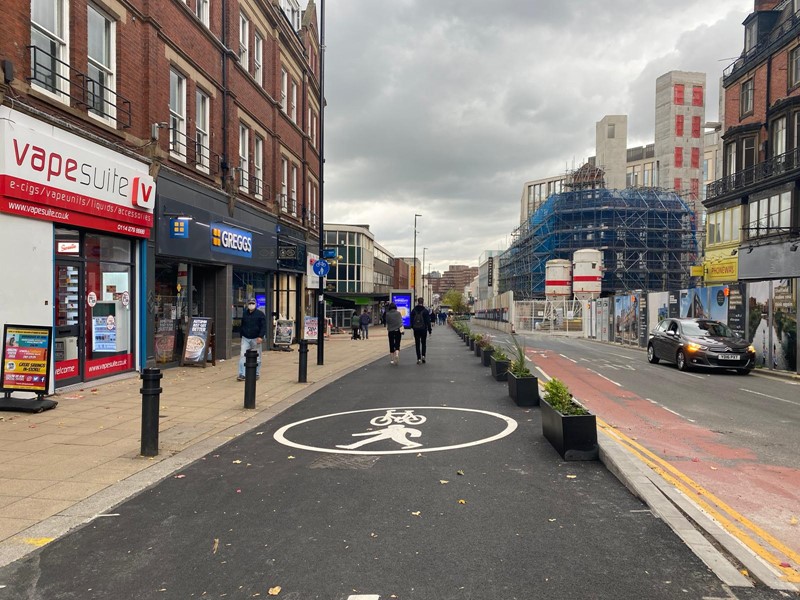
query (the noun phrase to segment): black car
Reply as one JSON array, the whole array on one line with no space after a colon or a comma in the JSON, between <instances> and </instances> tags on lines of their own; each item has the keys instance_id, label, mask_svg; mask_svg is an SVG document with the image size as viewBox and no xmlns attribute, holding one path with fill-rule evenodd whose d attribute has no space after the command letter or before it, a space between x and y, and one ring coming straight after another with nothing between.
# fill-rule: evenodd
<instances>
[{"instance_id":1,"label":"black car","mask_svg":"<svg viewBox=\"0 0 800 600\"><path fill-rule=\"evenodd\" d=\"M737 335L725 324L715 320L691 318L674 318L662 320L649 336L647 351L647 358L650 363L655 364L662 360L674 362L680 370L684 371L692 367L701 367L715 369L733 369L742 374L748 374L755 365L755 348L744 339Z\"/></svg>"}]
</instances>

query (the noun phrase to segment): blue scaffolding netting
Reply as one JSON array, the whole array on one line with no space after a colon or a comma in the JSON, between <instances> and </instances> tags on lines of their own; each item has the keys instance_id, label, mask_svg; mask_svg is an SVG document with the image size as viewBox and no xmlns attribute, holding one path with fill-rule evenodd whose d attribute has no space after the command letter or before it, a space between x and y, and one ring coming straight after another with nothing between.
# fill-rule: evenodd
<instances>
[{"instance_id":1,"label":"blue scaffolding netting","mask_svg":"<svg viewBox=\"0 0 800 600\"><path fill-rule=\"evenodd\" d=\"M572 259L574 251L582 249L598 249L603 255L602 295L636 290L657 291L683 288L689 285L690 269L698 255L695 214L676 193L654 188L632 188L621 190L600 188L575 190L552 195L514 232L512 245L500 256L500 291L513 290L517 299L545 298L545 264L552 259Z\"/></svg>"}]
</instances>

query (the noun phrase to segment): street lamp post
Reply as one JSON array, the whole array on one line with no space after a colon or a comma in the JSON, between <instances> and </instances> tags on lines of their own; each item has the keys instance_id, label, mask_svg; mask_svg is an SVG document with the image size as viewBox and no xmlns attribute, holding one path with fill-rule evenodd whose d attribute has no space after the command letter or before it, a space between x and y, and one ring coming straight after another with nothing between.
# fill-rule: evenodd
<instances>
[{"instance_id":1,"label":"street lamp post","mask_svg":"<svg viewBox=\"0 0 800 600\"><path fill-rule=\"evenodd\" d=\"M324 132L325 98L324 91L325 45L325 0L321 0L320 7L320 61L319 65L320 75L320 94L319 105L320 111L319 122L320 126L319 135L319 155L318 228L319 242L318 246L319 258L323 259L324 241L324 222L323 218L324 196ZM319 275L317 315L317 365L324 365L324 336L327 326L325 315L324 286L324 277Z\"/></svg>"},{"instance_id":2,"label":"street lamp post","mask_svg":"<svg viewBox=\"0 0 800 600\"><path fill-rule=\"evenodd\" d=\"M421 269L422 277L422 297L425 298L425 303L427 306L427 299L425 281L425 259L427 248L428 247L424 247L423 250L422 271Z\"/></svg>"},{"instance_id":3,"label":"street lamp post","mask_svg":"<svg viewBox=\"0 0 800 600\"><path fill-rule=\"evenodd\" d=\"M416 277L417 273L416 268L416 250L417 228L417 218L423 216L420 214L414 214L414 234L413 257L412 263L413 267L413 279L412 283L413 295L413 300L412 304L415 304L417 299L416 290Z\"/></svg>"}]
</instances>

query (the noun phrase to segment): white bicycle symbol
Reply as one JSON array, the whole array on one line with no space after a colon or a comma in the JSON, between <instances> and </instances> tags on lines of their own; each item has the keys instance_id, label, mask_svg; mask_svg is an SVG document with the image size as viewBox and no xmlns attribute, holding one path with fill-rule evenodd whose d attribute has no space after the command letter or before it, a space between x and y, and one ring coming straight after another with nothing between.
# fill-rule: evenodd
<instances>
[{"instance_id":1,"label":"white bicycle symbol","mask_svg":"<svg viewBox=\"0 0 800 600\"><path fill-rule=\"evenodd\" d=\"M384 415L370 419L370 424L374 426L378 426L382 427L390 425L394 423L398 424L417 425L424 423L427 420L425 416L414 414L413 410L395 411L389 409Z\"/></svg>"}]
</instances>

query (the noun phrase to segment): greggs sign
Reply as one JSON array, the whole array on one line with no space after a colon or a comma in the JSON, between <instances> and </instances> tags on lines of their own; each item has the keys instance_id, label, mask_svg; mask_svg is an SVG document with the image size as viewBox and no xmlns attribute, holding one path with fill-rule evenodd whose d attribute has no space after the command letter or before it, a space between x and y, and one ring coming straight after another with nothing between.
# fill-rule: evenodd
<instances>
[{"instance_id":1,"label":"greggs sign","mask_svg":"<svg viewBox=\"0 0 800 600\"><path fill-rule=\"evenodd\" d=\"M94 228L147 238L152 225L155 200L155 184L145 164L109 150L99 145L5 107L0 107L0 212Z\"/></svg>"}]
</instances>

